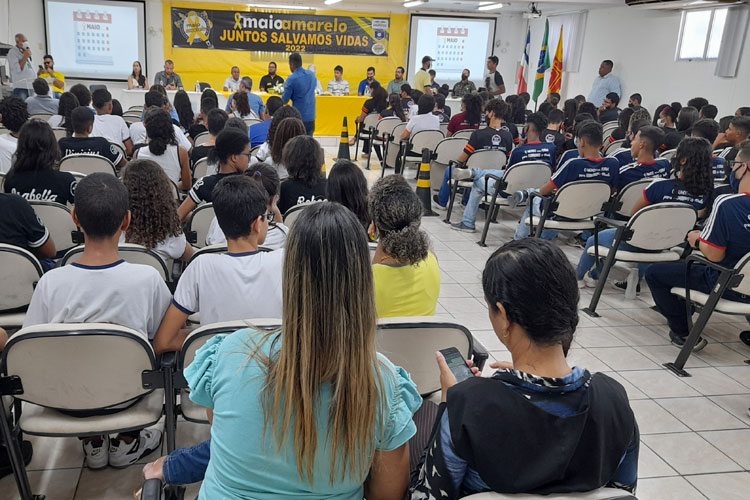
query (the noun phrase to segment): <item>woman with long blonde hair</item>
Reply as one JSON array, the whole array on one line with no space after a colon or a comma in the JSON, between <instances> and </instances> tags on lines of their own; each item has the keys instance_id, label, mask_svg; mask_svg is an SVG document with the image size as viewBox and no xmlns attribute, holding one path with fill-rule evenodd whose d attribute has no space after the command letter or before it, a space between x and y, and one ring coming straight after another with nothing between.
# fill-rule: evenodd
<instances>
[{"instance_id":1,"label":"woman with long blonde hair","mask_svg":"<svg viewBox=\"0 0 750 500\"><path fill-rule=\"evenodd\" d=\"M417 432L412 417L422 400L406 373L375 352L376 315L367 237L361 223L349 210L339 204L323 202L304 209L290 233L286 244L283 275L283 315L281 331L264 332L251 328L211 338L198 352L194 361L185 371L192 401L212 409L209 413L212 423L209 462L200 492L200 498L242 499L247 498L335 498L402 499L409 481L409 439ZM172 454L160 467L168 483L170 471L185 466L171 462Z\"/></svg>"}]
</instances>

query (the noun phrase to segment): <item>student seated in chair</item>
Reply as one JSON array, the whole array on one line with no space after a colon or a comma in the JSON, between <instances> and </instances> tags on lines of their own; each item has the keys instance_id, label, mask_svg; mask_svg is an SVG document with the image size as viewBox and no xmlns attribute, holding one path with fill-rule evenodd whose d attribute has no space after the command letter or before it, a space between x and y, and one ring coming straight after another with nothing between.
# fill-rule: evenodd
<instances>
[{"instance_id":1,"label":"student seated in chair","mask_svg":"<svg viewBox=\"0 0 750 500\"><path fill-rule=\"evenodd\" d=\"M631 120L628 129L625 142L618 148L606 156L617 159L620 168L632 163L637 160L633 157L632 148L632 141L643 127L651 126L650 120L638 119L636 120Z\"/></svg>"},{"instance_id":2,"label":"student seated in chair","mask_svg":"<svg viewBox=\"0 0 750 500\"><path fill-rule=\"evenodd\" d=\"M452 229L464 232L475 233L476 214L485 195L494 192L496 181L492 179L485 185L485 177L489 172L501 178L506 169L518 163L526 161L540 161L546 163L552 167L557 157L553 143L541 142L540 135L547 126L547 119L541 113L532 113L524 126L525 136L525 141L511 152L507 165L503 170L486 170L475 173L473 186L464 212L462 221L451 225ZM461 175L466 173L466 169L456 169L453 177L461 179ZM475 133L483 131L481 129Z\"/></svg>"},{"instance_id":3,"label":"student seated in chair","mask_svg":"<svg viewBox=\"0 0 750 500\"><path fill-rule=\"evenodd\" d=\"M121 233L128 230L131 216L128 207L128 193L126 188L113 174L93 173L80 180L76 192L76 203L72 210L72 217L77 226L81 227L86 241L83 254L77 262L52 270L43 276L36 287L23 324L24 328L38 324L53 323L110 323L131 328L153 339L172 296L159 273L151 266L127 263L118 256L118 243ZM99 469L107 466L124 467L133 464L159 447L162 435L160 430L144 429L120 434L110 442L109 435L83 438L83 448L89 469Z\"/></svg>"},{"instance_id":4,"label":"student seated in chair","mask_svg":"<svg viewBox=\"0 0 750 500\"><path fill-rule=\"evenodd\" d=\"M750 141L745 141L739 144L736 160L732 162L732 183L738 186L738 194L727 194L719 196L714 203L709 217L702 231L698 230L687 233L687 244L702 253L705 258L727 268L733 268L741 258L750 251L750 228L747 223L750 210L750 150ZM684 287L686 282L686 265L685 261L673 263L662 263L651 265L647 270L645 276L658 311L667 319L669 330L669 337L673 345L682 348L689 333L687 322L685 300L671 293L672 287ZM718 279L718 271L707 266L693 265L690 270L690 289L708 294L712 291ZM750 302L750 297L729 290L723 296L728 299L743 302ZM708 342L701 336L694 347L695 352L704 348Z\"/></svg>"},{"instance_id":5,"label":"student seated in chair","mask_svg":"<svg viewBox=\"0 0 750 500\"><path fill-rule=\"evenodd\" d=\"M55 244L48 230L37 216L28 201L18 195L0 193L0 212L4 216L0 218L0 243L17 246L31 252L34 256L38 258L44 270L48 270L54 268L56 264L52 259L56 254Z\"/></svg>"},{"instance_id":6,"label":"student seated in chair","mask_svg":"<svg viewBox=\"0 0 750 500\"><path fill-rule=\"evenodd\" d=\"M268 209L268 196L263 186L243 175L226 177L217 184L213 192L213 206L219 226L227 239L227 254L207 254L193 260L182 274L173 299L154 341L154 348L157 353L180 349L188 332L181 329L190 315L200 311L201 323L205 325L222 321L258 318L282 318L282 271L283 251L261 252L258 247L264 243L268 230L268 224L276 215Z\"/></svg>"},{"instance_id":7,"label":"student seated in chair","mask_svg":"<svg viewBox=\"0 0 750 500\"><path fill-rule=\"evenodd\" d=\"M94 124L91 134L96 137L103 137L109 141L119 145L125 149L127 155L131 154L133 145L130 135L129 128L121 116L112 115L112 97L109 91L105 89L97 89L92 94L92 103L96 112Z\"/></svg>"},{"instance_id":8,"label":"student seated in chair","mask_svg":"<svg viewBox=\"0 0 750 500\"><path fill-rule=\"evenodd\" d=\"M708 214L709 202L713 189L713 181L709 166L710 144L699 138L686 138L679 145L672 161L675 171L675 176L669 178L655 179L643 191L643 196L631 210L631 216L646 206L666 202L678 202L690 204L698 211L699 218L703 218ZM596 269L591 269L595 264L595 258L587 253L588 249L594 246L595 240L592 235L586 242L585 249L579 261L577 275L579 288L588 287L595 288L597 284L597 275L602 266L598 265ZM613 228L603 230L598 233L598 245L611 248L617 230ZM646 252L623 241L619 248L624 251ZM612 281L614 287L624 291L627 287L627 281ZM648 266L641 264L639 268L639 280L642 278ZM637 137L633 142L635 148L640 148L641 138ZM646 129L656 128L649 125L639 132L639 136Z\"/></svg>"},{"instance_id":9,"label":"student seated in chair","mask_svg":"<svg viewBox=\"0 0 750 500\"><path fill-rule=\"evenodd\" d=\"M731 120L725 133L720 133L714 143L714 149L718 149L719 146L731 148L726 154L722 154L726 161L730 162L734 160L738 152L739 144L746 140L750 137L750 116L737 116Z\"/></svg>"},{"instance_id":10,"label":"student seated in chair","mask_svg":"<svg viewBox=\"0 0 750 500\"><path fill-rule=\"evenodd\" d=\"M324 151L316 140L309 136L298 135L292 138L283 146L281 161L283 165L287 166L289 177L281 183L278 204L279 209L283 215L292 207L301 204L325 200L326 195L327 179L322 170L325 163Z\"/></svg>"},{"instance_id":11,"label":"student seated in chair","mask_svg":"<svg viewBox=\"0 0 750 500\"><path fill-rule=\"evenodd\" d=\"M83 154L103 157L109 160L119 169L125 165L126 159L120 150L103 137L95 137L91 136L94 123L94 116L87 107L79 106L74 109L71 113L71 121L74 134L70 137L61 138L58 142L60 152L63 157L74 154Z\"/></svg>"},{"instance_id":12,"label":"student seated in chair","mask_svg":"<svg viewBox=\"0 0 750 500\"><path fill-rule=\"evenodd\" d=\"M628 184L645 178L658 177L664 178L668 177L671 171L671 164L668 160L656 157L658 150L664 139L664 133L659 127L647 126L640 129L631 142L631 155L635 160L631 163L620 167L618 177L614 187L618 192Z\"/></svg>"},{"instance_id":13,"label":"student seated in chair","mask_svg":"<svg viewBox=\"0 0 750 500\"><path fill-rule=\"evenodd\" d=\"M228 115L220 109L214 108L208 112L204 120L208 130L208 140L199 146L194 146L190 155L190 164L194 167L197 162L202 159L207 157L210 151L214 149L216 138L223 129L228 119Z\"/></svg>"},{"instance_id":14,"label":"student seated in chair","mask_svg":"<svg viewBox=\"0 0 750 500\"><path fill-rule=\"evenodd\" d=\"M581 124L577 129L577 137L579 156L567 161L559 167L548 182L539 189L539 193L544 196L551 195L568 183L583 180L593 180L604 181L615 187L619 173L619 166L616 160L612 158L601 158L599 150L603 141L602 125L597 122L589 121ZM535 218L541 213L542 198L534 198L534 202L528 204L514 236L517 241L530 235L530 226L526 224L526 219L530 217L533 204ZM558 231L550 230L544 230L540 236L544 239L552 239L556 237Z\"/></svg>"},{"instance_id":15,"label":"student seated in chair","mask_svg":"<svg viewBox=\"0 0 750 500\"><path fill-rule=\"evenodd\" d=\"M373 270L375 286L375 301L379 317L419 316L431 316L435 314L440 288L441 277L437 259L430 250L428 235L420 228L422 209L421 202L402 176L394 175L383 178L375 183L369 194L368 207L372 222L369 228L370 239L379 241L373 260Z\"/></svg>"},{"instance_id":16,"label":"student seated in chair","mask_svg":"<svg viewBox=\"0 0 750 500\"><path fill-rule=\"evenodd\" d=\"M712 145L719 134L719 125L714 119L701 119L692 126L691 137L700 137L709 141ZM727 179L727 173L729 169L727 167L727 159L712 154L713 177L716 182L721 182Z\"/></svg>"},{"instance_id":17,"label":"student seated in chair","mask_svg":"<svg viewBox=\"0 0 750 500\"><path fill-rule=\"evenodd\" d=\"M458 383L442 355L437 353L442 391L442 399L432 436L418 473L412 474L411 498L458 498L480 492L548 494L589 491L608 486L634 491L637 481L639 442L638 427L625 390L618 382L601 373L592 374L583 367L569 365L566 355L578 324L578 292L572 267L559 247L538 238L508 242L490 257L483 272L482 283L491 323L498 340L510 351L512 362L496 362L489 366L498 370L490 377L471 377Z\"/></svg>"}]
</instances>

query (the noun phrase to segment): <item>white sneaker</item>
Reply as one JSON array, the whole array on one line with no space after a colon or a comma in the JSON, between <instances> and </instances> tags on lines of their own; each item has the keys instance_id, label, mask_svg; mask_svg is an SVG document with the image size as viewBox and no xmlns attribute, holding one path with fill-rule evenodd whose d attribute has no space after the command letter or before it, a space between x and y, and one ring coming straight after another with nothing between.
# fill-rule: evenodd
<instances>
[{"instance_id":1,"label":"white sneaker","mask_svg":"<svg viewBox=\"0 0 750 500\"><path fill-rule=\"evenodd\" d=\"M82 445L86 460L86 466L92 470L96 470L106 468L109 462L109 456L110 440L108 435L105 435L100 443L95 447L95 441L82 441Z\"/></svg>"},{"instance_id":2,"label":"white sneaker","mask_svg":"<svg viewBox=\"0 0 750 500\"><path fill-rule=\"evenodd\" d=\"M577 280L578 287L579 289L588 288L596 288L598 284L598 280L591 277L589 272L587 272L582 279Z\"/></svg>"},{"instance_id":3,"label":"white sneaker","mask_svg":"<svg viewBox=\"0 0 750 500\"><path fill-rule=\"evenodd\" d=\"M140 459L156 450L161 446L162 436L162 431L155 428L141 429L139 437L128 444L121 440L113 438L109 450L109 465L116 468L124 468L135 463Z\"/></svg>"},{"instance_id":4,"label":"white sneaker","mask_svg":"<svg viewBox=\"0 0 750 500\"><path fill-rule=\"evenodd\" d=\"M455 180L463 180L472 177L472 173L471 169L464 167L462 168L458 167L453 169L452 174L452 178Z\"/></svg>"}]
</instances>

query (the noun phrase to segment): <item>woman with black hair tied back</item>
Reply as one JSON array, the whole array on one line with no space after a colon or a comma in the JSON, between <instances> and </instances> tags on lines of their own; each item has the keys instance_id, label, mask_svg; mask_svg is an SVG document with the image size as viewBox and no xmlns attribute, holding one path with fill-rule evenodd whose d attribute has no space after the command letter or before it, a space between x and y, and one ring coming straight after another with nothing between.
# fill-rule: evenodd
<instances>
[{"instance_id":1,"label":"woman with black hair tied back","mask_svg":"<svg viewBox=\"0 0 750 500\"><path fill-rule=\"evenodd\" d=\"M664 106L655 116L659 117L657 125L665 129L665 132L669 132L669 129L676 130L676 124L677 118L682 106L679 102L675 102Z\"/></svg>"},{"instance_id":2,"label":"woman with black hair tied back","mask_svg":"<svg viewBox=\"0 0 750 500\"><path fill-rule=\"evenodd\" d=\"M467 94L462 98L461 105L461 112L452 117L448 124L446 136L449 137L461 130L470 129L478 129L482 119L483 103L482 98L475 94Z\"/></svg>"},{"instance_id":3,"label":"woman with black hair tied back","mask_svg":"<svg viewBox=\"0 0 750 500\"><path fill-rule=\"evenodd\" d=\"M328 201L339 203L351 210L362 224L366 230L369 226L371 221L369 216L368 207L368 189L367 180L364 175L362 170L351 160L341 159L335 162L327 178L326 196Z\"/></svg>"},{"instance_id":4,"label":"woman with black hair tied back","mask_svg":"<svg viewBox=\"0 0 750 500\"><path fill-rule=\"evenodd\" d=\"M184 132L187 132L195 122L195 118L190 99L186 91L180 90L176 92L174 99L174 108L178 116L179 125Z\"/></svg>"},{"instance_id":5,"label":"woman with black hair tied back","mask_svg":"<svg viewBox=\"0 0 750 500\"><path fill-rule=\"evenodd\" d=\"M486 264L481 279L492 325L496 338L510 350L512 362L496 362L489 366L498 370L490 377L472 377L458 383L442 355L437 353L442 389L442 399L435 428L419 473L412 476L412 498L457 498L480 492L547 494L591 491L607 485L633 491L636 487L639 445L639 431L626 392L618 382L601 373L592 374L583 368L569 365L566 356L577 326L579 295L573 270L561 248L537 237L509 242L495 251Z\"/></svg>"},{"instance_id":6,"label":"woman with black hair tied back","mask_svg":"<svg viewBox=\"0 0 750 500\"><path fill-rule=\"evenodd\" d=\"M394 175L378 180L369 192L368 205L371 221L368 232L371 240L379 242L373 261L376 306L379 317L420 316L434 316L440 289L441 277L437 259L431 251L427 234L420 229L422 210L421 202L402 176Z\"/></svg>"},{"instance_id":7,"label":"woman with black hair tied back","mask_svg":"<svg viewBox=\"0 0 750 500\"><path fill-rule=\"evenodd\" d=\"M391 94L388 99L388 107L380 113L380 118L393 117L398 117L402 122L406 121L406 117L404 113L402 104L400 96L397 94Z\"/></svg>"},{"instance_id":8,"label":"woman with black hair tied back","mask_svg":"<svg viewBox=\"0 0 750 500\"><path fill-rule=\"evenodd\" d=\"M677 115L675 125L675 129L670 131L665 129L666 133L663 146L662 144L661 151L675 149L685 137L691 133L693 125L698 121L699 112L696 108L689 106L681 108Z\"/></svg>"},{"instance_id":9,"label":"woman with black hair tied back","mask_svg":"<svg viewBox=\"0 0 750 500\"><path fill-rule=\"evenodd\" d=\"M148 139L147 145L136 150L132 157L136 158L153 160L162 167L170 180L182 189L190 188L192 179L187 151L183 147L178 145L170 116L165 110L156 108L147 111L144 122Z\"/></svg>"},{"instance_id":10,"label":"woman with black hair tied back","mask_svg":"<svg viewBox=\"0 0 750 500\"><path fill-rule=\"evenodd\" d=\"M69 92L63 92L60 97L57 114L52 116L48 121L49 125L54 128L65 128L67 137L73 136L73 128L71 118L72 111L80 105L75 95Z\"/></svg>"}]
</instances>

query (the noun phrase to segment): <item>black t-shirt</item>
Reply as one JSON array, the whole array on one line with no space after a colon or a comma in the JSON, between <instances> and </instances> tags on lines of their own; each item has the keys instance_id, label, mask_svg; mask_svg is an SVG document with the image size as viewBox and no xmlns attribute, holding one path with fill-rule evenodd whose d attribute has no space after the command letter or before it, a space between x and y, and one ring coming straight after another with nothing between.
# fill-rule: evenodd
<instances>
[{"instance_id":1,"label":"black t-shirt","mask_svg":"<svg viewBox=\"0 0 750 500\"><path fill-rule=\"evenodd\" d=\"M268 92L268 89L277 85L284 82L283 78L277 75L272 77L268 74L264 76L260 79L259 90Z\"/></svg>"},{"instance_id":2,"label":"black t-shirt","mask_svg":"<svg viewBox=\"0 0 750 500\"><path fill-rule=\"evenodd\" d=\"M63 157L74 154L83 154L101 156L110 160L116 167L122 159L122 153L118 148L102 137L88 137L84 138L70 137L62 138L58 141L60 150Z\"/></svg>"},{"instance_id":3,"label":"black t-shirt","mask_svg":"<svg viewBox=\"0 0 750 500\"><path fill-rule=\"evenodd\" d=\"M64 204L74 204L74 197L77 181L71 173L55 171L50 169L41 171L23 172L6 176L4 187L5 193L17 194L29 201L48 201Z\"/></svg>"},{"instance_id":4,"label":"black t-shirt","mask_svg":"<svg viewBox=\"0 0 750 500\"><path fill-rule=\"evenodd\" d=\"M0 194L0 211L3 215L0 219L0 242L28 249L41 247L49 238L49 233L28 202L18 195Z\"/></svg>"},{"instance_id":5,"label":"black t-shirt","mask_svg":"<svg viewBox=\"0 0 750 500\"><path fill-rule=\"evenodd\" d=\"M563 143L565 142L565 138L563 134L558 131L546 129L540 135L541 142L554 143L555 147L558 152L562 149Z\"/></svg>"},{"instance_id":6,"label":"black t-shirt","mask_svg":"<svg viewBox=\"0 0 750 500\"><path fill-rule=\"evenodd\" d=\"M195 165L200 159L207 157L209 153L216 146L210 145L211 146L200 145L202 146L197 146L193 148L190 157L191 165Z\"/></svg>"},{"instance_id":7,"label":"black t-shirt","mask_svg":"<svg viewBox=\"0 0 750 500\"><path fill-rule=\"evenodd\" d=\"M231 173L222 173L206 176L198 179L188 193L190 198L197 204L204 202L212 202L212 190L220 180L226 177L234 175L240 175L242 172L233 172Z\"/></svg>"},{"instance_id":8,"label":"black t-shirt","mask_svg":"<svg viewBox=\"0 0 750 500\"><path fill-rule=\"evenodd\" d=\"M290 208L296 205L308 202L326 200L326 194L327 178L321 177L313 186L309 186L296 179L289 178L281 183L278 204L279 211L283 214Z\"/></svg>"},{"instance_id":9,"label":"black t-shirt","mask_svg":"<svg viewBox=\"0 0 750 500\"><path fill-rule=\"evenodd\" d=\"M515 144L519 144L519 134L518 129L514 123L508 122L503 122L500 128L509 132Z\"/></svg>"},{"instance_id":10,"label":"black t-shirt","mask_svg":"<svg viewBox=\"0 0 750 500\"><path fill-rule=\"evenodd\" d=\"M402 109L407 117L411 106L415 104L413 100L410 98L401 98Z\"/></svg>"},{"instance_id":11,"label":"black t-shirt","mask_svg":"<svg viewBox=\"0 0 750 500\"><path fill-rule=\"evenodd\" d=\"M664 139L664 143L661 148L661 151L665 151L675 149L679 144L685 136L685 133L679 131L674 130L667 132Z\"/></svg>"},{"instance_id":12,"label":"black t-shirt","mask_svg":"<svg viewBox=\"0 0 750 500\"><path fill-rule=\"evenodd\" d=\"M194 124L190 126L188 130L188 134L191 139L195 140L196 136L204 132L207 132L207 129L203 124L199 123L198 124Z\"/></svg>"},{"instance_id":13,"label":"black t-shirt","mask_svg":"<svg viewBox=\"0 0 750 500\"><path fill-rule=\"evenodd\" d=\"M443 123L447 123L451 120L449 114L443 111L433 111L432 113L433 115L438 116L439 119L441 124ZM445 108L448 109L450 108Z\"/></svg>"},{"instance_id":14,"label":"black t-shirt","mask_svg":"<svg viewBox=\"0 0 750 500\"><path fill-rule=\"evenodd\" d=\"M465 153L470 156L476 151L482 149L496 149L505 152L508 157L513 147L513 140L509 131L501 127L497 130L490 127L475 130L471 135L467 144L464 149Z\"/></svg>"},{"instance_id":15,"label":"black t-shirt","mask_svg":"<svg viewBox=\"0 0 750 500\"><path fill-rule=\"evenodd\" d=\"M384 109L386 110L381 111L380 116L382 118L390 117L394 117L401 118L394 112L393 108L388 107L390 108Z\"/></svg>"},{"instance_id":16,"label":"black t-shirt","mask_svg":"<svg viewBox=\"0 0 750 500\"><path fill-rule=\"evenodd\" d=\"M362 111L363 111L368 114L376 112L380 112L384 110L378 109L376 109L374 99L367 99L363 105Z\"/></svg>"}]
</instances>

